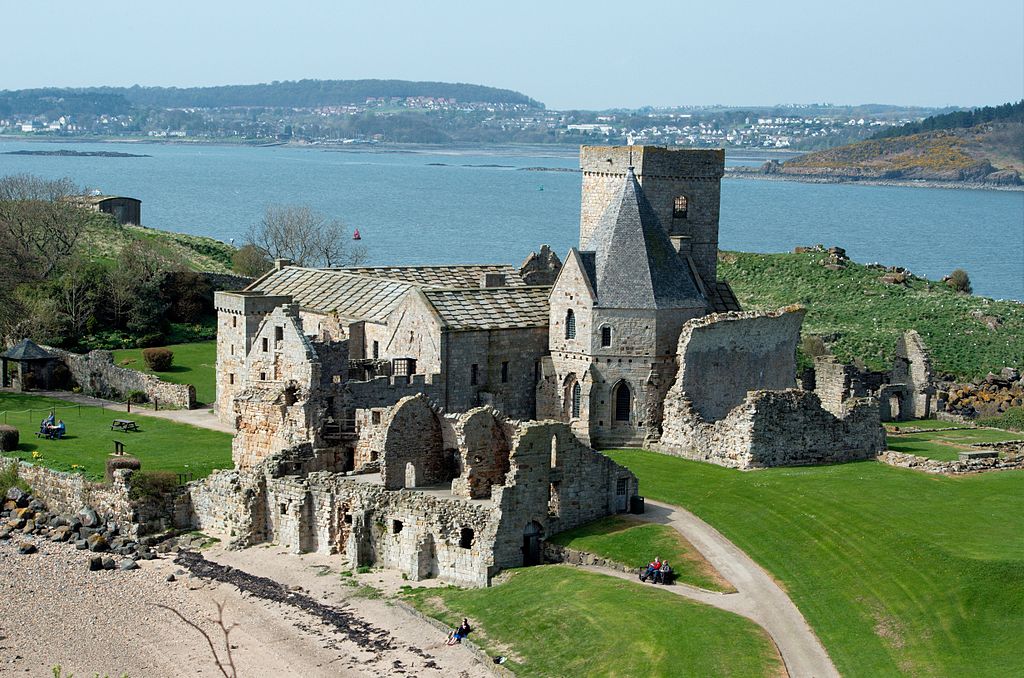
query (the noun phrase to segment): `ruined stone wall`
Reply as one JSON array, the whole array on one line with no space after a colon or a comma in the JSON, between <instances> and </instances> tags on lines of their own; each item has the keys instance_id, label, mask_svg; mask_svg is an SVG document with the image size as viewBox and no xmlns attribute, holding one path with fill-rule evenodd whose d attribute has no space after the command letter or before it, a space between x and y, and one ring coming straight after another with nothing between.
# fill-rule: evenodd
<instances>
[{"instance_id":1,"label":"ruined stone wall","mask_svg":"<svg viewBox=\"0 0 1024 678\"><path fill-rule=\"evenodd\" d=\"M858 399L848 404L846 417L839 418L823 408L816 394L796 389L778 391L751 391L743 402L725 417L713 422L705 421L687 399L670 398L666 403L664 432L655 449L665 453L742 469L833 463L872 458L885 447L885 433L880 423L877 401L873 399Z\"/></svg>"},{"instance_id":2,"label":"ruined stone wall","mask_svg":"<svg viewBox=\"0 0 1024 678\"><path fill-rule=\"evenodd\" d=\"M471 410L460 417L455 427L459 458L459 476L452 481L452 494L472 499L487 499L491 497L493 486L504 484L510 467L511 438L516 428L504 420L499 413L488 406Z\"/></svg>"},{"instance_id":3,"label":"ruined stone wall","mask_svg":"<svg viewBox=\"0 0 1024 678\"><path fill-rule=\"evenodd\" d=\"M230 546L247 547L262 540L262 535L253 533L254 524L262 521L262 507L256 498L262 499L264 477L261 470L246 470L233 469L213 472L206 478L188 483L186 491L176 508L176 523L179 528L200 530L207 534L220 538Z\"/></svg>"},{"instance_id":4,"label":"ruined stone wall","mask_svg":"<svg viewBox=\"0 0 1024 678\"><path fill-rule=\"evenodd\" d=\"M581 249L586 247L593 231L609 203L617 196L628 167L633 165L637 179L667 233L690 236L689 248L701 277L707 282L716 281L719 213L720 209L720 182L724 172L724 150L671 149L651 146L582 146L579 162L583 171L580 234ZM686 218L674 218L673 213L674 201L677 196L686 196L688 203Z\"/></svg>"},{"instance_id":5,"label":"ruined stone wall","mask_svg":"<svg viewBox=\"0 0 1024 678\"><path fill-rule=\"evenodd\" d=\"M951 460L937 460L910 454L886 450L878 456L878 461L893 466L912 469L932 474L954 475L1002 470L1024 470L1024 454L1020 453L1003 456L986 457Z\"/></svg>"},{"instance_id":6,"label":"ruined stone wall","mask_svg":"<svg viewBox=\"0 0 1024 678\"><path fill-rule=\"evenodd\" d=\"M933 374L930 356L919 334L914 329L904 333L897 342L895 357L890 381L894 384L906 384L910 401L907 408L908 418L929 418L934 410L933 402L935 395L935 388L933 384Z\"/></svg>"},{"instance_id":7,"label":"ruined stone wall","mask_svg":"<svg viewBox=\"0 0 1024 678\"><path fill-rule=\"evenodd\" d=\"M440 374L417 374L410 377L388 377L384 376L365 381L348 381L343 385L350 395L350 401L355 408L379 408L393 406L403 398L421 393L438 405L444 402L444 384Z\"/></svg>"},{"instance_id":8,"label":"ruined stone wall","mask_svg":"<svg viewBox=\"0 0 1024 678\"><path fill-rule=\"evenodd\" d=\"M386 489L412 488L435 485L452 478L446 476L443 458L444 443L439 417L426 397L421 394L402 399L390 412L381 450L381 476Z\"/></svg>"},{"instance_id":9,"label":"ruined stone wall","mask_svg":"<svg viewBox=\"0 0 1024 678\"><path fill-rule=\"evenodd\" d=\"M707 421L715 421L724 417L745 399L749 391L764 389L787 389L795 386L796 372L796 347L805 310L798 307L788 307L772 313L738 312L715 314L689 321L680 334L677 356L679 370L667 398L689 397L695 410Z\"/></svg>"},{"instance_id":10,"label":"ruined stone wall","mask_svg":"<svg viewBox=\"0 0 1024 678\"><path fill-rule=\"evenodd\" d=\"M853 366L841 364L831 355L814 357L814 391L818 396L824 408L838 417L844 416L845 404L849 399L855 397L855 385L857 369Z\"/></svg>"},{"instance_id":11,"label":"ruined stone wall","mask_svg":"<svg viewBox=\"0 0 1024 678\"><path fill-rule=\"evenodd\" d=\"M83 393L111 400L124 400L130 391L144 391L149 401L157 400L161 406L191 409L196 406L195 387L191 385L175 384L163 381L153 375L117 366L113 363L113 354L108 351L96 350L84 355L77 354L47 346L47 350L58 357L66 364L74 382L81 387Z\"/></svg>"},{"instance_id":12,"label":"ruined stone wall","mask_svg":"<svg viewBox=\"0 0 1024 678\"><path fill-rule=\"evenodd\" d=\"M315 441L323 416L323 407L319 400L313 400L309 389L299 389L287 384L269 383L249 387L235 397L233 402L236 433L232 441L232 459L237 468L250 468L282 450L302 443Z\"/></svg>"},{"instance_id":13,"label":"ruined stone wall","mask_svg":"<svg viewBox=\"0 0 1024 678\"><path fill-rule=\"evenodd\" d=\"M536 409L535 390L537 363L547 352L548 334L546 327L484 331L463 331L446 333L446 377L448 381L445 399L440 402L449 412L464 412L481 405L492 405L510 417L520 419L534 418ZM507 381L502 381L502 364L507 362ZM476 384L472 383L473 365L477 365L476 371L477 377Z\"/></svg>"}]
</instances>

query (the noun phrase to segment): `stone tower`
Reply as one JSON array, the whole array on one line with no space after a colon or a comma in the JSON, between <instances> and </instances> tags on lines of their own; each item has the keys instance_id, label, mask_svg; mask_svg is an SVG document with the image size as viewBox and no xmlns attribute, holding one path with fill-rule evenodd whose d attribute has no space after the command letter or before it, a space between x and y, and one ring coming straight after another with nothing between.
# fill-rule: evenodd
<instances>
[{"instance_id":1,"label":"stone tower","mask_svg":"<svg viewBox=\"0 0 1024 678\"><path fill-rule=\"evenodd\" d=\"M582 250L571 250L550 294L549 344L550 356L542 360L538 392L538 417L569 421L577 436L595 447L636 446L659 433L662 403L675 371L675 357L680 330L687 320L707 314L709 305L686 258L681 256L632 169L627 167L621 177L605 182L604 212L587 232L588 238Z\"/></svg>"},{"instance_id":2,"label":"stone tower","mask_svg":"<svg viewBox=\"0 0 1024 678\"><path fill-rule=\"evenodd\" d=\"M674 240L681 254L691 256L704 284L713 286L716 280L721 178L724 172L724 151L679 149L651 146L582 146L580 160L583 175L580 230L580 248L587 246L599 221L611 202L615 200L629 167L633 166L636 179L666 233Z\"/></svg>"}]
</instances>

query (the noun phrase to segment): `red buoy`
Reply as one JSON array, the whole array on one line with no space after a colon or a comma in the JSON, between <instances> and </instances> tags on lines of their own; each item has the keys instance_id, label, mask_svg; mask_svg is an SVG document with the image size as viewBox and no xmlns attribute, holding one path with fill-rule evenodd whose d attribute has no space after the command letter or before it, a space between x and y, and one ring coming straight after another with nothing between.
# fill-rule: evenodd
<instances>
[{"instance_id":1,"label":"red buoy","mask_svg":"<svg viewBox=\"0 0 1024 678\"><path fill-rule=\"evenodd\" d=\"M355 229L353 236L353 240L361 240L361 236L358 229Z\"/></svg>"}]
</instances>

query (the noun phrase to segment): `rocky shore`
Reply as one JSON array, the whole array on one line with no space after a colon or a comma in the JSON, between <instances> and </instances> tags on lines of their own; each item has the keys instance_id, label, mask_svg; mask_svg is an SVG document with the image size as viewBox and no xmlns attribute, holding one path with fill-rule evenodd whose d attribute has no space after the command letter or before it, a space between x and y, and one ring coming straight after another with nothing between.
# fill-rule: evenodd
<instances>
[{"instance_id":1,"label":"rocky shore","mask_svg":"<svg viewBox=\"0 0 1024 678\"><path fill-rule=\"evenodd\" d=\"M817 184L851 184L873 186L885 186L979 190L1024 191L1024 185L1006 185L983 182L961 181L943 181L927 179L891 179L857 178L831 174L813 175L782 173L767 173L758 167L733 167L725 169L725 178L752 179L768 181L784 181Z\"/></svg>"}]
</instances>

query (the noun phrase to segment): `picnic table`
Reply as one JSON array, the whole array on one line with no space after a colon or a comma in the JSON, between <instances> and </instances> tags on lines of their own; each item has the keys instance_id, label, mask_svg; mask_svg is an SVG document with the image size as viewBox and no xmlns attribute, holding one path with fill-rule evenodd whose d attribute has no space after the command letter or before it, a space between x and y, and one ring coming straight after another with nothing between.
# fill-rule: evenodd
<instances>
[{"instance_id":1,"label":"picnic table","mask_svg":"<svg viewBox=\"0 0 1024 678\"><path fill-rule=\"evenodd\" d=\"M114 419L111 425L111 430L120 430L125 432L132 431L140 431L137 424L138 423L132 420L118 419Z\"/></svg>"}]
</instances>

